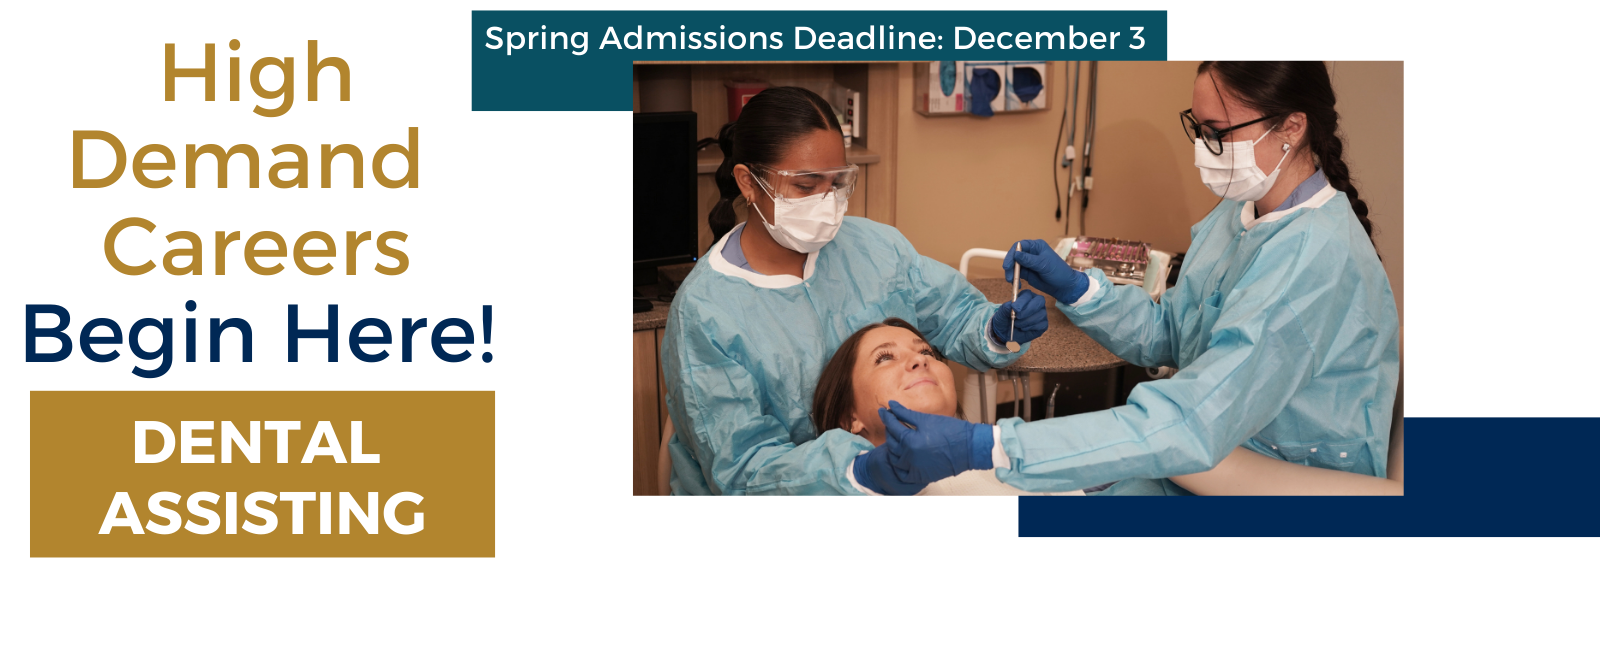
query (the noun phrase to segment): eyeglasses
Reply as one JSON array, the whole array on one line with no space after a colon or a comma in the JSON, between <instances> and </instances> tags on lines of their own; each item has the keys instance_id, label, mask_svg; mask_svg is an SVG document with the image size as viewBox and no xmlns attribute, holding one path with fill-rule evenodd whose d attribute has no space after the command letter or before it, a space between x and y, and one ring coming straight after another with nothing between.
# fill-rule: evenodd
<instances>
[{"instance_id":1,"label":"eyeglasses","mask_svg":"<svg viewBox=\"0 0 1600 648\"><path fill-rule=\"evenodd\" d=\"M1193 136L1204 141L1208 150L1215 155L1221 155L1223 151L1222 142L1223 137L1236 130L1264 121L1278 117L1280 115L1271 115L1219 130L1209 125L1198 122L1195 118L1191 108L1180 112L1180 121L1184 128L1186 136L1192 132Z\"/></svg>"},{"instance_id":2,"label":"eyeglasses","mask_svg":"<svg viewBox=\"0 0 1600 648\"><path fill-rule=\"evenodd\" d=\"M751 165L756 180L773 199L798 200L821 194L831 194L837 199L848 199L853 193L859 173L859 167L851 165L826 169L796 170L779 170L759 165Z\"/></svg>"}]
</instances>

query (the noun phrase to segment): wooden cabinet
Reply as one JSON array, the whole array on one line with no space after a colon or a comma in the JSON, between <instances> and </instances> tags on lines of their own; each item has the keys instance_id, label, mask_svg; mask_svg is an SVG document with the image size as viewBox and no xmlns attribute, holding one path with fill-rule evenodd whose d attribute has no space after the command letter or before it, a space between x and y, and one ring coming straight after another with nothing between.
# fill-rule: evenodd
<instances>
[{"instance_id":1,"label":"wooden cabinet","mask_svg":"<svg viewBox=\"0 0 1600 648\"><path fill-rule=\"evenodd\" d=\"M662 423L667 417L664 402L664 395L659 367L659 346L661 329L635 331L633 338L634 357L633 362L634 462L633 495L657 495L657 464L661 438Z\"/></svg>"}]
</instances>

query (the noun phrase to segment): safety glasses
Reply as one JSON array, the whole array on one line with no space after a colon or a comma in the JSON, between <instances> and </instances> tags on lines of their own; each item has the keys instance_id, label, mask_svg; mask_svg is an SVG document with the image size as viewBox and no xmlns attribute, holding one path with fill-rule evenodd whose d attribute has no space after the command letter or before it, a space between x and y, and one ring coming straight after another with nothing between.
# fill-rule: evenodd
<instances>
[{"instance_id":1,"label":"safety glasses","mask_svg":"<svg viewBox=\"0 0 1600 648\"><path fill-rule=\"evenodd\" d=\"M757 183L775 200L800 200L815 196L832 194L835 200L848 199L853 193L859 174L859 167L852 165L823 169L797 170L779 170L757 165L751 165Z\"/></svg>"},{"instance_id":2,"label":"safety glasses","mask_svg":"<svg viewBox=\"0 0 1600 648\"><path fill-rule=\"evenodd\" d=\"M1209 125L1196 121L1191 109L1187 109L1180 112L1180 121L1184 129L1186 138L1191 134L1194 138L1203 140L1208 150L1215 155L1221 155L1223 151L1223 138L1228 134L1239 129L1264 121L1276 118L1279 115L1270 115L1222 129L1217 129Z\"/></svg>"}]
</instances>

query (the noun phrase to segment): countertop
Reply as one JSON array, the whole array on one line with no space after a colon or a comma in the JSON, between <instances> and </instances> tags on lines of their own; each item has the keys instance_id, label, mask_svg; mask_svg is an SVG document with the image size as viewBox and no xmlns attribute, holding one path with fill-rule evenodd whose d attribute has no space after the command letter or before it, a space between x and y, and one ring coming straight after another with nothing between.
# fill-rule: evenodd
<instances>
[{"instance_id":1,"label":"countertop","mask_svg":"<svg viewBox=\"0 0 1600 648\"><path fill-rule=\"evenodd\" d=\"M1009 370L1037 372L1073 372L1103 370L1126 364L1076 327L1055 307L1055 299L1046 296L1049 328L1044 335L1032 342L1028 350ZM633 313L634 332L665 327L669 304L652 300L653 310L641 313ZM975 279L971 281L992 303L1003 303L1011 298L1011 286L1003 279ZM646 295L653 295L653 286Z\"/></svg>"},{"instance_id":2,"label":"countertop","mask_svg":"<svg viewBox=\"0 0 1600 648\"><path fill-rule=\"evenodd\" d=\"M668 313L669 303L658 301L652 298L650 302L653 308L649 311L633 314L633 332L662 328L665 326Z\"/></svg>"}]
</instances>

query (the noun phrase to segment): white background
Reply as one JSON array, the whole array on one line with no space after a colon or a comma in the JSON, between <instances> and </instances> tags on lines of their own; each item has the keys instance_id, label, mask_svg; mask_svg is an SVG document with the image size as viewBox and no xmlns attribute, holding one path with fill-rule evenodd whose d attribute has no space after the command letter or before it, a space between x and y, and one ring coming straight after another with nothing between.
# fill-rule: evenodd
<instances>
[{"instance_id":1,"label":"white background","mask_svg":"<svg viewBox=\"0 0 1600 648\"><path fill-rule=\"evenodd\" d=\"M0 22L0 47L7 63L0 175L5 247L0 259L6 367L0 405L0 631L27 644L112 641L271 644L303 642L679 644L1196 642L1321 643L1552 643L1569 637L1593 606L1573 586L1597 575L1592 539L1018 539L1011 499L690 500L630 497L631 421L624 394L631 362L621 288L629 283L628 116L622 113L470 113L470 7L317 4L11 5ZM1486 236L1524 237L1550 245L1594 239L1593 208L1578 207L1591 181L1594 75L1582 48L1593 14L1547 13L1526 3L1479 14L1465 8L1409 10L1399 3L1229 3L1169 5L1169 58L1404 59L1410 292L1407 413L1413 416L1596 416L1591 380L1549 381L1535 369L1582 368L1596 358L1582 256L1552 258L1547 274L1573 279L1537 283L1482 263ZM494 390L497 394L496 559L28 559L28 391L57 390ZM145 144L253 143L261 152L291 142L315 153L321 144L356 143L369 158L381 145L404 141L408 126L421 128L421 189L303 189L247 188L243 162L235 163L228 190L183 188L145 189L126 174L112 189L71 190L71 131L108 130L132 153ZM75 355L61 364L23 363L23 304L66 305L77 328L93 317L184 319L184 300L198 300L197 319L243 317L255 326L255 363L178 363L159 380L134 378L132 354L102 366ZM284 361L284 311L299 302L306 322L319 323L327 303L340 303L343 329L362 317L478 320L481 304L496 308L492 362L439 363L420 347L417 363L323 362L320 343L305 343L299 365ZM212 231L330 232L341 245L346 230L406 231L410 270L396 278L370 272L376 250L364 245L361 275L302 276L292 265L268 278L249 273L235 243L226 278L210 275ZM121 276L104 263L100 242L111 223L134 214L157 223L159 234L194 230L208 246L205 277ZM258 118L246 78L240 103L227 102L226 42L237 37L243 73L257 57L296 57L296 103L285 117ZM179 102L163 102L163 43L177 43L180 67L198 66L204 42L217 43L218 102L200 102L200 81L179 79ZM330 77L315 104L305 94L306 39L352 67L353 101L338 103ZM1006 9L1162 9L1152 4L1015 2ZM822 3L815 9L956 9L912 2ZM677 8L801 9L721 2ZM660 8L648 3L601 3L584 8ZM161 246L122 245L130 257ZM491 2L481 9L543 8Z\"/></svg>"}]
</instances>

